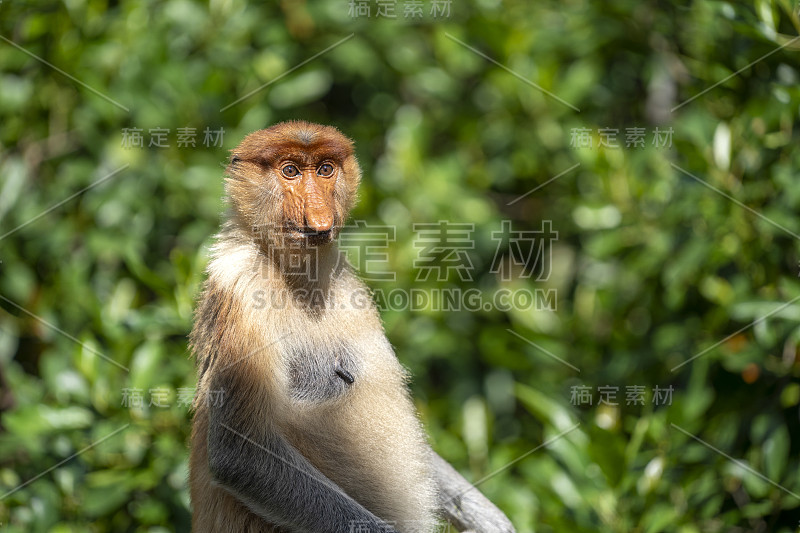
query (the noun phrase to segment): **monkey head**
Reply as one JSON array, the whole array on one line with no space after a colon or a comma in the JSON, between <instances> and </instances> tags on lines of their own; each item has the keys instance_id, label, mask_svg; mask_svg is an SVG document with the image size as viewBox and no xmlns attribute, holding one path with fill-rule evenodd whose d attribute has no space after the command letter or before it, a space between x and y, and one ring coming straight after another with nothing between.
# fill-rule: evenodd
<instances>
[{"instance_id":1,"label":"monkey head","mask_svg":"<svg viewBox=\"0 0 800 533\"><path fill-rule=\"evenodd\" d=\"M335 128L301 121L289 121L249 134L232 152L230 163L227 168L226 191L232 205L237 223L252 231L268 245L287 241L294 246L304 247L327 244L336 238L355 200L361 172L354 154L352 141Z\"/></svg>"}]
</instances>

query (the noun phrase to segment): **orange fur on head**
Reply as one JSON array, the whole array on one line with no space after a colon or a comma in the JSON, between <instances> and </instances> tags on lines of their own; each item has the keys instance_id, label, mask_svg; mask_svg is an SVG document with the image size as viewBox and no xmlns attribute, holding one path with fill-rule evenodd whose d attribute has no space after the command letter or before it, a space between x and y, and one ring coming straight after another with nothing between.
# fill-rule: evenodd
<instances>
[{"instance_id":1,"label":"orange fur on head","mask_svg":"<svg viewBox=\"0 0 800 533\"><path fill-rule=\"evenodd\" d=\"M353 150L353 142L334 128L301 121L291 121L249 134L232 153L231 161L227 169L226 190L241 226L249 228L268 245L279 235L302 244L315 245L328 243L335 239L354 202L361 175ZM282 221L282 227L269 227L275 221ZM333 168L331 175L326 175L326 163Z\"/></svg>"}]
</instances>

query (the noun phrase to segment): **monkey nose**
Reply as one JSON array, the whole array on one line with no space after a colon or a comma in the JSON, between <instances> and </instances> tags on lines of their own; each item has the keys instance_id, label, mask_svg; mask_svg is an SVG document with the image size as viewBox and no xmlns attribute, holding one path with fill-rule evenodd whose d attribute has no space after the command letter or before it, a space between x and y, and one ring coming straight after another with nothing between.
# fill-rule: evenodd
<instances>
[{"instance_id":1,"label":"monkey nose","mask_svg":"<svg viewBox=\"0 0 800 533\"><path fill-rule=\"evenodd\" d=\"M305 217L306 228L312 232L321 233L328 232L332 229L333 223L333 217L331 212L316 212L313 210L308 210Z\"/></svg>"}]
</instances>

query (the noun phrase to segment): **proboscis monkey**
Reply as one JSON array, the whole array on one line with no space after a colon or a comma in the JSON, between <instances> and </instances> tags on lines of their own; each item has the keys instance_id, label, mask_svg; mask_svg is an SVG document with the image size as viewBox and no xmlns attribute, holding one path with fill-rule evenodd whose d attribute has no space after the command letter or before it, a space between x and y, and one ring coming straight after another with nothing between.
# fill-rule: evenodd
<instances>
[{"instance_id":1,"label":"proboscis monkey","mask_svg":"<svg viewBox=\"0 0 800 533\"><path fill-rule=\"evenodd\" d=\"M361 174L350 140L333 128L294 120L248 135L232 153L225 183L230 209L214 244L206 282L196 312L190 343L197 360L198 380L191 445L190 476L194 532L432 532L441 518L464 530L489 533L514 532L507 518L430 448L409 396L406 375L387 339L374 303L363 297L367 289L346 264L334 241L354 202Z\"/></svg>"}]
</instances>

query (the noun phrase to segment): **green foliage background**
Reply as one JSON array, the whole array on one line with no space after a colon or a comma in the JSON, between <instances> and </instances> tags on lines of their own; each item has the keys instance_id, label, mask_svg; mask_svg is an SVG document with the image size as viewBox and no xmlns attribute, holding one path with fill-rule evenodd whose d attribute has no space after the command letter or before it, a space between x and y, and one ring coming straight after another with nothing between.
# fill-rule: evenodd
<instances>
[{"instance_id":1,"label":"green foliage background","mask_svg":"<svg viewBox=\"0 0 800 533\"><path fill-rule=\"evenodd\" d=\"M589 1L453 0L449 15L431 15L432 0L424 0L422 18L406 19L404 0L396 3L396 18L350 15L347 0L250 5L241 0L3 1L0 7L0 363L5 382L0 400L0 532L188 531L190 518L185 466L191 413L176 401L177 389L195 385L186 339L209 245L222 211L222 172L228 152L245 134L284 119L299 118L335 125L355 140L365 177L355 218L399 228L388 253L396 283L372 283L373 288L478 288L488 296L500 288L557 290L557 311L383 311L387 334L414 377L412 390L435 448L474 482L516 461L479 485L522 532L795 531L800 521L800 403L798 243L800 78L797 4L791 1L721 2ZM413 223L439 221L475 223L474 280L416 281ZM522 230L538 230L547 219L559 233L547 282L518 276L506 283L490 272L496 244L490 237L506 219ZM123 148L123 128L162 128L169 128L169 148ZM124 408L123 388L170 389L169 407ZM204 128L225 129L223 148L202 146ZM198 128L197 147L177 147L177 128ZM645 128L646 147L625 147L626 128ZM651 395L654 386L675 388L671 405L655 406ZM597 405L600 386L619 387L617 406ZM576 386L592 387L593 405L573 405L572 392ZM593 147L577 148L571 141L577 127L591 130ZM645 386L646 405L626 405L629 386ZM651 144L656 127L674 131L669 147ZM602 128L618 129L617 147L600 146ZM303 62L352 34L346 41L309 62ZM124 165L119 174L80 192ZM547 355L567 360L578 372Z\"/></svg>"}]
</instances>

